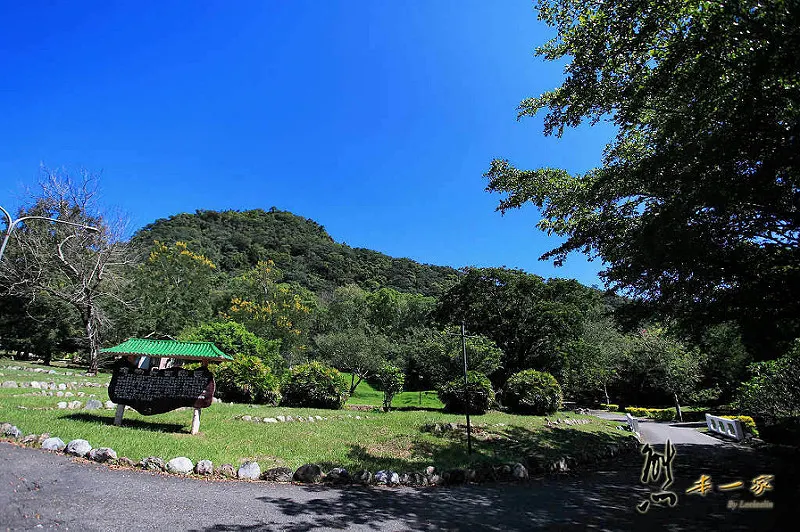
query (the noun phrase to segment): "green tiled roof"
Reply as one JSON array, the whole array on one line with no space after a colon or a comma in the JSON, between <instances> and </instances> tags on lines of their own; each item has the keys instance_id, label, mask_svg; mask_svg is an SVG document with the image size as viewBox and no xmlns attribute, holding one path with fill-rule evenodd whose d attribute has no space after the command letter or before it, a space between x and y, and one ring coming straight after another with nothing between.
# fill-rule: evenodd
<instances>
[{"instance_id":1,"label":"green tiled roof","mask_svg":"<svg viewBox=\"0 0 800 532\"><path fill-rule=\"evenodd\" d=\"M145 356L181 359L216 361L232 360L232 357L222 352L211 342L178 341L174 340L161 340L130 338L119 345L101 350L101 352L111 354Z\"/></svg>"}]
</instances>

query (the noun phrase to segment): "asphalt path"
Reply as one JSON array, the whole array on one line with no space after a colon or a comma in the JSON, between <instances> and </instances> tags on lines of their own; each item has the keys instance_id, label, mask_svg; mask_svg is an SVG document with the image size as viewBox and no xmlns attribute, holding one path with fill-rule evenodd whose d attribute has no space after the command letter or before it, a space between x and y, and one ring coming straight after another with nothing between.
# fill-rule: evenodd
<instances>
[{"instance_id":1,"label":"asphalt path","mask_svg":"<svg viewBox=\"0 0 800 532\"><path fill-rule=\"evenodd\" d=\"M796 472L796 457L769 455L716 440L691 442L693 428L642 422L641 431L657 451L668 436L677 447L672 488L680 499L674 508L654 506L643 516L634 507L656 489L639 481L644 457L635 453L593 471L553 478L534 479L523 485L464 486L453 488L381 488L312 486L261 482L213 481L149 473L138 470L114 469L88 461L0 442L0 530L175 530L208 531L257 530L273 531L362 530L596 530L769 530L792 529L780 526L800 494L791 480ZM773 490L759 499L773 501L774 509L730 510L729 499L753 499L750 493L710 493L703 497L684 493L703 472L718 481L748 480L758 474L776 474Z\"/></svg>"}]
</instances>

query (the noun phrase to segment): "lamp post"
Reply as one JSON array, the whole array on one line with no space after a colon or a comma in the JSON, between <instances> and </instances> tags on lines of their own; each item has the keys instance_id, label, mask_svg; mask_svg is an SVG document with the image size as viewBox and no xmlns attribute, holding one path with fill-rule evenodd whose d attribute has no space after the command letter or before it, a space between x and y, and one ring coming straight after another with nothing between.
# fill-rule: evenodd
<instances>
[{"instance_id":1,"label":"lamp post","mask_svg":"<svg viewBox=\"0 0 800 532\"><path fill-rule=\"evenodd\" d=\"M0 206L0 209L7 219L7 229L2 243L0 246L0 261L2 261L4 252L13 230L17 224L26 220L33 219L47 220L50 221L78 227L91 231L99 233L99 229L95 227L54 218L39 216L24 216L17 219L13 220L11 215L4 208Z\"/></svg>"}]
</instances>

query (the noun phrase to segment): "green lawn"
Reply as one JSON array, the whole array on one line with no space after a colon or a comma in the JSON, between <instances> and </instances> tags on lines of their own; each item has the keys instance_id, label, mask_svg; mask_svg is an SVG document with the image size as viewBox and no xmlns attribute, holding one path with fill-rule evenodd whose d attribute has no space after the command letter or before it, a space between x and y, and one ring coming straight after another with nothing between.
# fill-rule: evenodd
<instances>
[{"instance_id":1,"label":"green lawn","mask_svg":"<svg viewBox=\"0 0 800 532\"><path fill-rule=\"evenodd\" d=\"M318 410L216 403L203 411L200 435L190 436L191 409L186 409L155 416L144 416L132 411L126 412L123 427L112 426L114 410L76 411L56 409L57 401L81 400L85 402L92 393L102 402L108 399L106 388L82 387L70 392L84 391L86 397L63 398L42 396L39 391L29 388L0 388L0 421L15 424L26 434L48 432L67 441L76 438L85 438L95 447L106 446L114 448L118 454L136 460L153 455L168 459L183 455L194 461L209 459L218 464L257 460L263 469L278 466L296 467L304 463L314 462L326 467L342 466L351 469L413 471L432 465L442 468L462 467L479 462L497 463L521 459L532 453L541 453L545 458L594 452L600 444L621 442L628 433L615 429L616 423L570 413L559 413L557 417L586 418L592 420L590 424L547 428L542 417L517 416L494 412L472 418L476 433L475 452L471 458L467 455L463 435L437 435L419 430L429 423L464 423L464 417L432 410L373 412ZM0 381L108 382L108 374L93 378L63 375L63 367L57 375L7 370L7 366L24 364L0 359ZM263 417L319 415L328 419L315 422L257 423L236 419L243 415ZM381 393L365 388L358 391L352 401L361 404L368 398ZM406 397L418 402L418 394L410 393L396 403L402 405ZM430 405L433 399L423 395L423 405Z\"/></svg>"},{"instance_id":2,"label":"green lawn","mask_svg":"<svg viewBox=\"0 0 800 532\"><path fill-rule=\"evenodd\" d=\"M441 409L444 405L438 398L437 392L433 391L425 391L421 392L402 392L398 394L393 398L392 405L395 408L410 408L415 407L429 409ZM383 392L376 390L365 381L361 381L357 387L353 395L347 400L347 405L364 405L382 407L383 403ZM351 378L350 373L342 373L349 385Z\"/></svg>"}]
</instances>

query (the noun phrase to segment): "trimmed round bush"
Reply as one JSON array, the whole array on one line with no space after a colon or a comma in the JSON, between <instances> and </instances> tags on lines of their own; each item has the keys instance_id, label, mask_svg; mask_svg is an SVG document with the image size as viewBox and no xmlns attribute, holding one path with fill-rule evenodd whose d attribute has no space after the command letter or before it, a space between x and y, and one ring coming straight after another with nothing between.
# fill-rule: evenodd
<instances>
[{"instance_id":1,"label":"trimmed round bush","mask_svg":"<svg viewBox=\"0 0 800 532\"><path fill-rule=\"evenodd\" d=\"M495 396L490 380L483 373L470 371L468 375L469 413L478 415L486 413L490 406L494 402ZM441 386L437 393L439 398L444 404L445 412L464 413L466 402L464 380L461 376Z\"/></svg>"},{"instance_id":2,"label":"trimmed round bush","mask_svg":"<svg viewBox=\"0 0 800 532\"><path fill-rule=\"evenodd\" d=\"M346 401L348 388L347 383L338 370L318 362L312 362L308 364L297 366L291 370L281 388L282 397L281 405L286 406L331 409L341 409Z\"/></svg>"},{"instance_id":3,"label":"trimmed round bush","mask_svg":"<svg viewBox=\"0 0 800 532\"><path fill-rule=\"evenodd\" d=\"M561 406L563 398L561 387L553 376L549 373L532 370L525 370L512 375L507 382L504 391L503 397L505 404L511 412L519 414L536 415L545 415L555 413Z\"/></svg>"},{"instance_id":4,"label":"trimmed round bush","mask_svg":"<svg viewBox=\"0 0 800 532\"><path fill-rule=\"evenodd\" d=\"M216 395L228 402L267 404L277 405L280 400L279 383L278 379L259 357L247 355L235 355L233 360L218 365L214 370L216 385Z\"/></svg>"}]
</instances>

